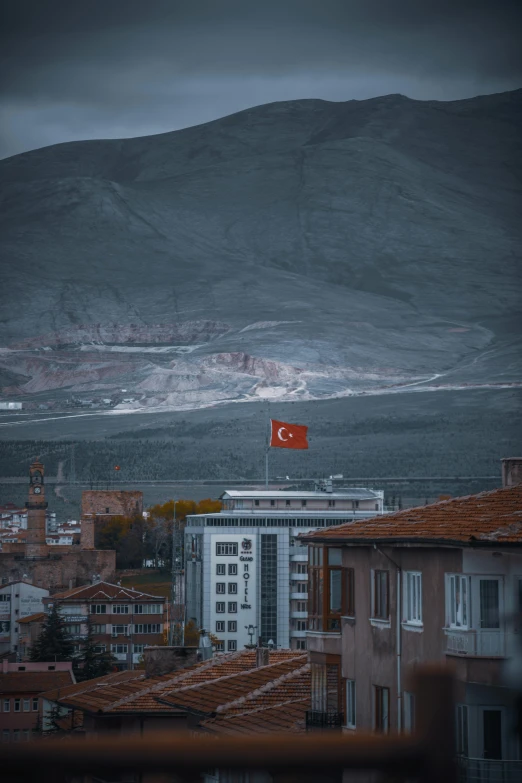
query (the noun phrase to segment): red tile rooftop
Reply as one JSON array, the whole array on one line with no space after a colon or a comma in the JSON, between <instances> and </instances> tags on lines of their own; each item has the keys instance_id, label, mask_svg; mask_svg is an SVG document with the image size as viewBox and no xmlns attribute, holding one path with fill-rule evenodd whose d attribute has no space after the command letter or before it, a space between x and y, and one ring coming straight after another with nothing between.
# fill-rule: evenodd
<instances>
[{"instance_id":1,"label":"red tile rooftop","mask_svg":"<svg viewBox=\"0 0 522 783\"><path fill-rule=\"evenodd\" d=\"M104 600L108 601L115 600L127 601L146 600L153 600L156 602L163 597L152 595L121 586L112 584L107 582L97 582L96 584L73 588L65 591L53 594L52 600L58 599L63 600L71 599L88 601L93 600Z\"/></svg>"},{"instance_id":2,"label":"red tile rooftop","mask_svg":"<svg viewBox=\"0 0 522 783\"><path fill-rule=\"evenodd\" d=\"M320 530L300 536L302 540L312 543L326 542L367 543L371 541L403 541L425 543L433 542L466 544L522 544L522 485L516 485L474 495L442 501L434 504L400 511L391 514Z\"/></svg>"}]
</instances>

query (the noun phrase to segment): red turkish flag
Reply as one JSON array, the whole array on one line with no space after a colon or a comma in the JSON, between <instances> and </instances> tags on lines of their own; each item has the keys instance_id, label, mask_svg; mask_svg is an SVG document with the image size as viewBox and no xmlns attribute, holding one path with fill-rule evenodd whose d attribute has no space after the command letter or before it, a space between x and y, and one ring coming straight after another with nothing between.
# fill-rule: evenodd
<instances>
[{"instance_id":1,"label":"red turkish flag","mask_svg":"<svg viewBox=\"0 0 522 783\"><path fill-rule=\"evenodd\" d=\"M303 425L291 424L275 420L271 420L271 434L270 447L297 449L308 449L307 433L308 427Z\"/></svg>"}]
</instances>

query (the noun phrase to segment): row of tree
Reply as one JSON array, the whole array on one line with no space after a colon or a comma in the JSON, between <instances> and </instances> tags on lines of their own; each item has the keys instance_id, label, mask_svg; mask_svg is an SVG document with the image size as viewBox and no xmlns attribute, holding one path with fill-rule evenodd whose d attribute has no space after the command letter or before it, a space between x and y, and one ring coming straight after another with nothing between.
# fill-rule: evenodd
<instances>
[{"instance_id":1,"label":"row of tree","mask_svg":"<svg viewBox=\"0 0 522 783\"><path fill-rule=\"evenodd\" d=\"M172 555L172 537L174 526L184 529L188 514L215 513L222 509L221 501L206 499L201 501L185 500L176 501L174 514L174 501L170 500L163 504L155 505L149 509L147 519L141 516L129 517L120 516L111 518L106 521L97 522L95 532L95 544L98 549L114 549L116 553L116 565L117 569L142 568L145 561L150 561L152 566L170 568Z\"/></svg>"}]
</instances>

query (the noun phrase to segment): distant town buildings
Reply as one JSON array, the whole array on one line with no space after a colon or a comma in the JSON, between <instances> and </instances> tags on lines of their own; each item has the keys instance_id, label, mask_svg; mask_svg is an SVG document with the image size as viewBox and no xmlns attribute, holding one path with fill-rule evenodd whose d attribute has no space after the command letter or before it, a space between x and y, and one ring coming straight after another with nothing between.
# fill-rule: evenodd
<instances>
[{"instance_id":1,"label":"distant town buildings","mask_svg":"<svg viewBox=\"0 0 522 783\"><path fill-rule=\"evenodd\" d=\"M11 652L15 653L19 652L19 621L27 617L42 612L44 608L43 599L49 595L49 590L35 585L27 581L18 581L0 585L0 655Z\"/></svg>"},{"instance_id":2,"label":"distant town buildings","mask_svg":"<svg viewBox=\"0 0 522 783\"><path fill-rule=\"evenodd\" d=\"M28 497L26 504L26 528L7 529L0 532L1 549L0 554L0 583L15 582L28 580L37 586L52 591L73 587L81 584L90 583L94 574L104 580L112 577L115 570L115 552L110 550L95 550L94 545L94 524L91 517L81 521L80 532L77 525L54 526L54 531L49 530L44 471L44 465L35 461L30 467ZM19 510L7 509L15 514Z\"/></svg>"},{"instance_id":3,"label":"distant town buildings","mask_svg":"<svg viewBox=\"0 0 522 783\"><path fill-rule=\"evenodd\" d=\"M505 683L505 663L521 654L520 635L522 627L522 482L522 459L503 461L504 488L373 518L305 534L302 541L309 545L309 629L307 634L312 685L309 727L345 726L346 730L411 731L415 728L416 703L407 678L421 662L445 662L451 666L457 679L455 717L462 780L522 779L522 750L515 734L517 693Z\"/></svg>"},{"instance_id":4,"label":"distant town buildings","mask_svg":"<svg viewBox=\"0 0 522 783\"><path fill-rule=\"evenodd\" d=\"M164 644L168 618L168 602L166 598L150 595L139 591L102 581L98 581L93 584L53 594L43 600L47 612L52 605L56 606L67 627L68 632L74 643L75 652L79 653L88 633L89 627L98 652L110 652L116 661L116 666L121 669L131 669L141 661L145 647Z\"/></svg>"},{"instance_id":5,"label":"distant town buildings","mask_svg":"<svg viewBox=\"0 0 522 783\"><path fill-rule=\"evenodd\" d=\"M383 513L383 492L358 488L333 491L331 482L325 482L312 491L295 492L276 490L250 491L227 491L222 495L223 511L216 513L187 516L185 534L186 618L218 637L217 651L234 652L260 637L263 643L285 648L306 649L308 582L308 561L307 548L298 538L299 533L321 528L349 523Z\"/></svg>"}]
</instances>

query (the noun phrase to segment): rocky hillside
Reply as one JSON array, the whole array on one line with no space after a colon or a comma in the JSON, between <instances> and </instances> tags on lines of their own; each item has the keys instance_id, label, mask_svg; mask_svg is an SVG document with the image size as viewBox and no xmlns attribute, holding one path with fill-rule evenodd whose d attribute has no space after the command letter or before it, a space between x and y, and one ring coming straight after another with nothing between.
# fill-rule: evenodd
<instances>
[{"instance_id":1,"label":"rocky hillside","mask_svg":"<svg viewBox=\"0 0 522 783\"><path fill-rule=\"evenodd\" d=\"M4 298L0 332L0 386L3 399L60 401L73 395L110 398L113 405L137 407L196 407L218 401L267 398L310 399L424 382L495 383L501 365L505 382L520 382L519 347L515 341L520 303L521 91L447 103L413 101L399 95L342 103L307 100L265 105L194 128L145 138L67 143L0 161L0 227Z\"/></svg>"}]
</instances>

